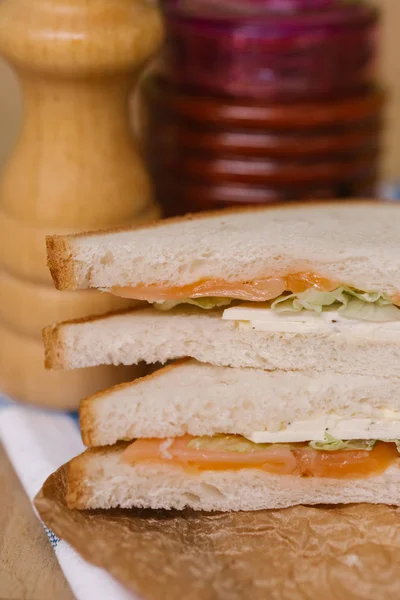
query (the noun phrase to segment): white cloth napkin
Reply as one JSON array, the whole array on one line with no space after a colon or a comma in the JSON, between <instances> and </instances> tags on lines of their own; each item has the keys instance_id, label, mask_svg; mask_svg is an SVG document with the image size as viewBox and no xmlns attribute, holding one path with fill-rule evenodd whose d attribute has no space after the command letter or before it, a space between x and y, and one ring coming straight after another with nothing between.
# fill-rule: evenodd
<instances>
[{"instance_id":1,"label":"white cloth napkin","mask_svg":"<svg viewBox=\"0 0 400 600\"><path fill-rule=\"evenodd\" d=\"M84 449L80 436L76 414L56 413L21 407L0 399L0 437L6 452L31 502L38 492L49 475ZM140 600L127 591L104 570L93 566L84 561L67 543L59 539L45 526L46 532L65 576L77 600Z\"/></svg>"}]
</instances>

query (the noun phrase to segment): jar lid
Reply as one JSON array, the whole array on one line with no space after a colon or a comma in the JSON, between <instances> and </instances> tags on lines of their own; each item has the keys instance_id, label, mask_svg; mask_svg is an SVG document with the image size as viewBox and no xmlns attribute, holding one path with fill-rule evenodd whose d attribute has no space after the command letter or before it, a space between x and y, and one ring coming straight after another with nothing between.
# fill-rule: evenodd
<instances>
[{"instance_id":1,"label":"jar lid","mask_svg":"<svg viewBox=\"0 0 400 600\"><path fill-rule=\"evenodd\" d=\"M226 9L245 11L259 10L261 9L279 13L284 13L288 11L311 10L323 8L330 6L338 5L338 0L223 0L218 2L218 6L215 6L215 0L199 0L192 2L186 1L186 5L194 6L201 5L203 8L208 7L209 10L228 10Z\"/></svg>"},{"instance_id":2,"label":"jar lid","mask_svg":"<svg viewBox=\"0 0 400 600\"><path fill-rule=\"evenodd\" d=\"M369 4L351 0L266 0L163 0L167 37L162 58L164 72L170 80L188 87L230 96L266 98L279 102L293 101L306 98L325 98L353 93L374 81L376 45L375 27L378 19L378 10Z\"/></svg>"},{"instance_id":3,"label":"jar lid","mask_svg":"<svg viewBox=\"0 0 400 600\"><path fill-rule=\"evenodd\" d=\"M374 21L379 13L378 9L367 3L351 0L226 0L215 2L215 0L164 0L162 6L167 19L167 24L182 25L186 27L207 29L209 33L222 34L230 34L239 28L243 35L254 37L261 36L266 39L270 38L274 39L298 34L300 30L318 29L325 28L328 33L336 29L364 23Z\"/></svg>"}]
</instances>

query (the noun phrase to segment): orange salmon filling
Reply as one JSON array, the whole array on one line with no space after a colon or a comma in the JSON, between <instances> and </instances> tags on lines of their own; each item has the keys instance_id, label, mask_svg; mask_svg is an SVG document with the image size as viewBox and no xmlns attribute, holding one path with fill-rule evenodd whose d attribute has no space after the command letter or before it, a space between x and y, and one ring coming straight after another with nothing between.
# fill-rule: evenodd
<instances>
[{"instance_id":1,"label":"orange salmon filling","mask_svg":"<svg viewBox=\"0 0 400 600\"><path fill-rule=\"evenodd\" d=\"M122 461L129 464L134 464L145 461L154 461L176 465L186 468L194 468L200 470L235 470L253 468L258 468L269 473L281 475L294 475L306 477L339 478L362 478L382 473L400 457L395 443L377 442L372 450L349 450L327 451L315 450L304 443L259 445L259 449L253 445L247 446L248 442L239 436L227 436L220 438L223 443L218 448L218 444L198 444L197 440L203 439L186 435L172 440L148 439L140 439L135 441L126 448L122 456ZM233 441L232 449L226 449L226 439Z\"/></svg>"},{"instance_id":2,"label":"orange salmon filling","mask_svg":"<svg viewBox=\"0 0 400 600\"><path fill-rule=\"evenodd\" d=\"M191 285L170 287L170 286L145 285L122 287L113 287L107 291L117 296L151 302L160 302L170 300L178 300L187 298L212 297L226 297L248 301L266 301L278 297L284 292L300 293L312 288L322 291L331 291L340 286L336 283L313 273L298 273L288 275L284 277L276 277L261 279L249 282L228 282L221 279L216 279L198 282Z\"/></svg>"}]
</instances>

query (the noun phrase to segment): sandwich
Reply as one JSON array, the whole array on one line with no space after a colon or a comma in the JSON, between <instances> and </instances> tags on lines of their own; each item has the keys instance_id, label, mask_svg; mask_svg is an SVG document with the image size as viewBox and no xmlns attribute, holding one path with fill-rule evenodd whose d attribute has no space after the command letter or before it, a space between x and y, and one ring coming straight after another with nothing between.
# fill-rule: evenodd
<instances>
[{"instance_id":1,"label":"sandwich","mask_svg":"<svg viewBox=\"0 0 400 600\"><path fill-rule=\"evenodd\" d=\"M338 373L390 376L400 361L400 209L391 203L354 203L332 203L240 211L224 211L187 218L162 221L152 227L114 232L49 237L47 241L49 266L57 289L79 289L93 287L119 295L147 301L151 306L109 316L55 324L44 331L47 367L70 369L106 364L163 363L188 356L213 365L264 369L333 371Z\"/></svg>"},{"instance_id":2,"label":"sandwich","mask_svg":"<svg viewBox=\"0 0 400 600\"><path fill-rule=\"evenodd\" d=\"M327 504L360 502L400 504L400 388L398 377L387 378L326 374L217 367L188 359L166 366L151 375L97 394L82 401L80 411L82 438L89 449L68 464L67 501L71 509L124 508L182 509L186 507L209 511L251 510L281 508L299 504Z\"/></svg>"},{"instance_id":3,"label":"sandwich","mask_svg":"<svg viewBox=\"0 0 400 600\"><path fill-rule=\"evenodd\" d=\"M302 504L361 502L400 504L399 452L400 278L400 208L384 203L329 203L221 212L163 221L146 228L51 237L47 241L49 266L57 289L95 289L149 303L130 311L52 325L43 331L47 368L72 369L105 364L165 363L178 360L150 377L102 393L81 403L82 435L89 449L69 465L68 504L74 508L142 507L215 510L253 510Z\"/></svg>"}]
</instances>

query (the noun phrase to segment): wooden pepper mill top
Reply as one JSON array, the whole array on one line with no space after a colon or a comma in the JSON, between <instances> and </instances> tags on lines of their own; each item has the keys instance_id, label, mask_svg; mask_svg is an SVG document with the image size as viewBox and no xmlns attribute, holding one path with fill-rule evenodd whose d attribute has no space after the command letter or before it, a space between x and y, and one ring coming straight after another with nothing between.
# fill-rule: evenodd
<instances>
[{"instance_id":1,"label":"wooden pepper mill top","mask_svg":"<svg viewBox=\"0 0 400 600\"><path fill-rule=\"evenodd\" d=\"M104 294L88 292L63 294L54 289L46 263L45 238L47 234L105 228L151 221L159 215L159 210L153 199L152 187L132 133L129 112L129 99L131 88L143 67L159 47L163 34L161 18L157 10L144 0L3 0L0 4L0 51L10 62L19 76L24 98L24 114L20 138L2 175L0 186L0 337L7 342L7 348L0 356L0 390L28 401L67 407L75 407L81 397L127 378L127 374L113 369L51 374L44 370L40 328L54 321L96 313L122 307L120 300Z\"/></svg>"},{"instance_id":2,"label":"wooden pepper mill top","mask_svg":"<svg viewBox=\"0 0 400 600\"><path fill-rule=\"evenodd\" d=\"M116 75L139 70L159 46L163 34L161 19L158 11L145 0L34 0L4 0L1 7L0 36L0 50L14 65L54 75L70 75L74 77L92 75Z\"/></svg>"},{"instance_id":3,"label":"wooden pepper mill top","mask_svg":"<svg viewBox=\"0 0 400 600\"><path fill-rule=\"evenodd\" d=\"M128 98L135 76L158 47L162 38L162 24L158 10L142 0L23 0L4 0L0 6L0 50L12 63L20 77L25 104L25 111L21 136L3 176L0 191L0 207L1 261L5 260L7 269L27 277L49 282L42 243L43 233L102 228L151 220L158 215L148 176L132 136L128 108ZM25 248L33 256L30 260L20 252ZM19 254L8 250L16 246L20 248Z\"/></svg>"}]
</instances>

